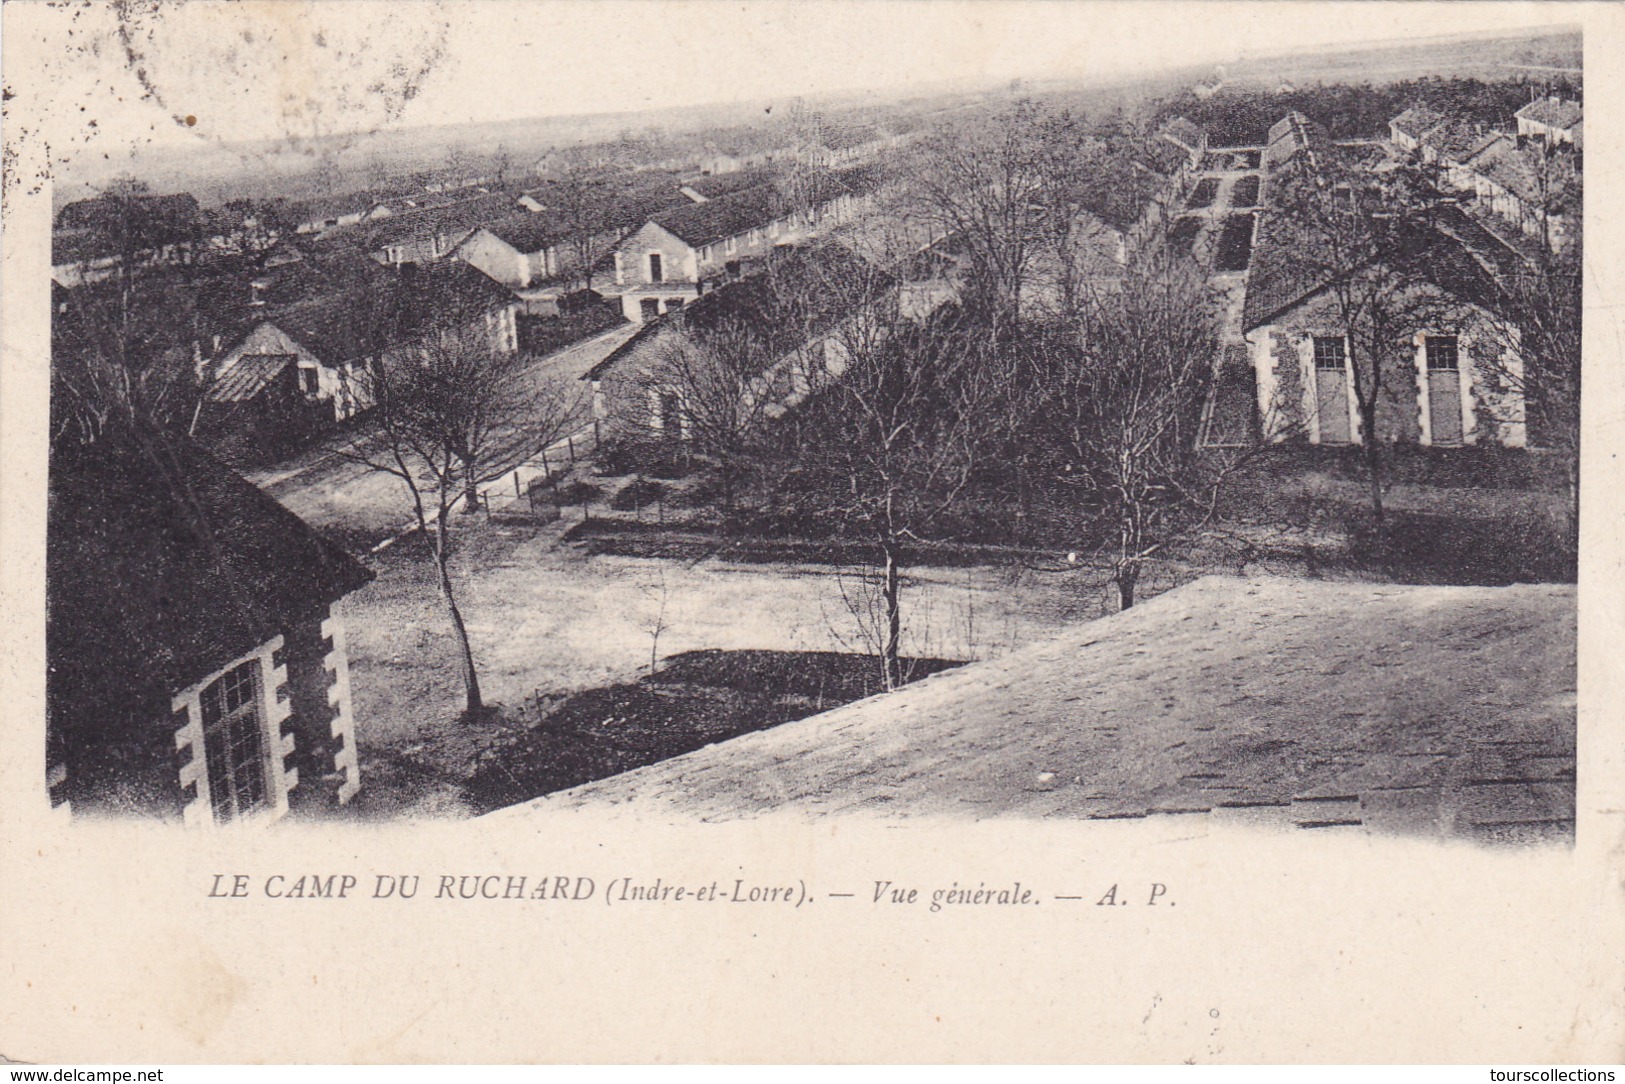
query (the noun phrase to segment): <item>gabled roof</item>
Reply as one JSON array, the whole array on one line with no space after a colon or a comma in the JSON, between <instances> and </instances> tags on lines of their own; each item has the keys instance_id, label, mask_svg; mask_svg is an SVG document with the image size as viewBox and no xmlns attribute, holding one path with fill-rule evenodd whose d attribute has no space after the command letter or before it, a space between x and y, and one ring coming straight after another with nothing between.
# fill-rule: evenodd
<instances>
[{"instance_id":1,"label":"gabled roof","mask_svg":"<svg viewBox=\"0 0 1625 1084\"><path fill-rule=\"evenodd\" d=\"M696 176L682 181L682 187L693 191L708 200L727 195L773 181L777 175L775 170L759 168L718 174Z\"/></svg>"},{"instance_id":2,"label":"gabled roof","mask_svg":"<svg viewBox=\"0 0 1625 1084\"><path fill-rule=\"evenodd\" d=\"M1521 148L1508 141L1497 145L1474 158L1471 164L1476 173L1529 204L1538 205L1544 202L1552 213L1562 213L1569 208L1562 162L1545 163L1540 149L1534 146Z\"/></svg>"},{"instance_id":3,"label":"gabled roof","mask_svg":"<svg viewBox=\"0 0 1625 1084\"><path fill-rule=\"evenodd\" d=\"M186 438L152 436L138 444L104 440L53 449L49 472L47 575L48 708L53 726L95 731L122 725L151 727L168 714L167 698L271 639L292 622L318 615L328 604L370 582L372 573L267 495ZM148 713L156 697L161 704L156 716Z\"/></svg>"},{"instance_id":4,"label":"gabled roof","mask_svg":"<svg viewBox=\"0 0 1625 1084\"><path fill-rule=\"evenodd\" d=\"M332 366L369 357L382 348L382 332L375 327L377 299L373 291L363 289L338 292L280 307L266 313L262 322L272 324L324 364Z\"/></svg>"},{"instance_id":5,"label":"gabled roof","mask_svg":"<svg viewBox=\"0 0 1625 1084\"><path fill-rule=\"evenodd\" d=\"M290 365L297 361L296 354L254 354L243 356L209 388L207 397L210 402L244 402L253 399Z\"/></svg>"},{"instance_id":6,"label":"gabled roof","mask_svg":"<svg viewBox=\"0 0 1625 1084\"><path fill-rule=\"evenodd\" d=\"M1464 118L1449 118L1432 128L1419 139L1421 143L1437 152L1439 156L1449 161L1464 162L1488 143L1494 142L1493 136L1500 137L1501 133L1486 133L1481 125Z\"/></svg>"},{"instance_id":7,"label":"gabled roof","mask_svg":"<svg viewBox=\"0 0 1625 1084\"><path fill-rule=\"evenodd\" d=\"M854 124L833 127L824 132L820 141L829 150L843 150L867 145L881 140L885 138L874 124Z\"/></svg>"},{"instance_id":8,"label":"gabled roof","mask_svg":"<svg viewBox=\"0 0 1625 1084\"><path fill-rule=\"evenodd\" d=\"M569 239L572 233L567 223L552 211L527 212L486 224L481 228L518 252L527 254L538 253Z\"/></svg>"},{"instance_id":9,"label":"gabled roof","mask_svg":"<svg viewBox=\"0 0 1625 1084\"><path fill-rule=\"evenodd\" d=\"M1515 116L1520 119L1533 121L1553 128L1566 129L1578 124L1582 120L1583 112L1580 103L1553 97L1547 97L1532 102L1516 112Z\"/></svg>"},{"instance_id":10,"label":"gabled roof","mask_svg":"<svg viewBox=\"0 0 1625 1084\"><path fill-rule=\"evenodd\" d=\"M57 215L52 241L52 266L58 266L122 256L121 247L127 243L136 250L149 250L187 240L201 234L205 220L196 199L188 193L158 196L101 196L69 203Z\"/></svg>"},{"instance_id":11,"label":"gabled roof","mask_svg":"<svg viewBox=\"0 0 1625 1084\"><path fill-rule=\"evenodd\" d=\"M777 189L772 184L763 184L702 203L678 207L658 213L651 220L690 246L698 247L741 234L767 225L784 213L783 202Z\"/></svg>"},{"instance_id":12,"label":"gabled roof","mask_svg":"<svg viewBox=\"0 0 1625 1084\"><path fill-rule=\"evenodd\" d=\"M201 217L198 201L187 192L165 195L99 196L72 202L62 207L54 220L57 229L105 228L116 219L125 216L134 216L158 225L176 228L194 223Z\"/></svg>"},{"instance_id":13,"label":"gabled roof","mask_svg":"<svg viewBox=\"0 0 1625 1084\"><path fill-rule=\"evenodd\" d=\"M1447 119L1444 115L1424 104L1418 103L1391 120L1390 125L1405 135L1418 139Z\"/></svg>"},{"instance_id":14,"label":"gabled roof","mask_svg":"<svg viewBox=\"0 0 1625 1084\"><path fill-rule=\"evenodd\" d=\"M1460 160L1469 165L1479 156L1489 151L1500 144L1512 144L1511 138L1502 132L1492 130L1483 133L1473 144L1466 149L1465 156Z\"/></svg>"},{"instance_id":15,"label":"gabled roof","mask_svg":"<svg viewBox=\"0 0 1625 1084\"><path fill-rule=\"evenodd\" d=\"M775 360L848 314L860 299L864 284L894 281L856 253L840 244L821 244L781 252L762 262L760 271L701 295L678 312L669 312L649 322L584 375L583 379L596 380L641 349L643 344L668 330L705 334L726 331L740 333L759 343L764 359Z\"/></svg>"},{"instance_id":16,"label":"gabled roof","mask_svg":"<svg viewBox=\"0 0 1625 1084\"><path fill-rule=\"evenodd\" d=\"M827 176L838 189L855 196L867 195L879 190L886 182L888 174L884 166L874 161L842 167L829 172Z\"/></svg>"},{"instance_id":17,"label":"gabled roof","mask_svg":"<svg viewBox=\"0 0 1625 1084\"><path fill-rule=\"evenodd\" d=\"M1268 142L1261 156L1261 166L1267 172L1278 168L1298 155L1305 152L1315 155L1325 154L1332 145L1329 135L1325 127L1294 110L1270 128Z\"/></svg>"},{"instance_id":18,"label":"gabled roof","mask_svg":"<svg viewBox=\"0 0 1625 1084\"><path fill-rule=\"evenodd\" d=\"M259 324L269 323L288 335L325 365L335 365L370 357L388 348L417 339L430 329L460 326L514 301L512 292L476 268L461 261L445 260L421 266L405 265L396 272L386 274L379 284L339 291L266 311Z\"/></svg>"},{"instance_id":19,"label":"gabled roof","mask_svg":"<svg viewBox=\"0 0 1625 1084\"><path fill-rule=\"evenodd\" d=\"M1244 333L1267 324L1322 291L1329 283L1328 270L1317 266L1304 245L1308 244L1287 213L1275 210L1265 215L1250 262L1242 322ZM1410 272L1459 299L1486 307L1494 305L1494 284L1482 263L1473 257L1460 236L1419 223L1409 228L1401 242L1393 246L1395 253L1403 253L1403 265ZM1367 267L1400 265L1370 263Z\"/></svg>"},{"instance_id":20,"label":"gabled roof","mask_svg":"<svg viewBox=\"0 0 1625 1084\"><path fill-rule=\"evenodd\" d=\"M677 313L669 312L647 321L632 335L581 376L581 380L596 381L626 358L636 352L642 344L659 334L661 330L674 324Z\"/></svg>"},{"instance_id":21,"label":"gabled roof","mask_svg":"<svg viewBox=\"0 0 1625 1084\"><path fill-rule=\"evenodd\" d=\"M436 237L470 233L481 225L504 218L512 213L512 200L504 194L478 196L406 213L399 213L329 230L321 239L321 244L349 244L365 252L379 252L392 246L403 245Z\"/></svg>"}]
</instances>

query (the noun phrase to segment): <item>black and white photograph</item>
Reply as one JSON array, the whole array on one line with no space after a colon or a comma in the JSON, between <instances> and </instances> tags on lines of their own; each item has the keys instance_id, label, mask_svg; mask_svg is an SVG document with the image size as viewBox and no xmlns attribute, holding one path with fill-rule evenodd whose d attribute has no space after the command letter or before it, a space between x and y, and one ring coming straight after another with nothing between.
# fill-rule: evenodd
<instances>
[{"instance_id":1,"label":"black and white photograph","mask_svg":"<svg viewBox=\"0 0 1625 1084\"><path fill-rule=\"evenodd\" d=\"M1619 440L1619 407L1595 398L1596 335L1617 365L1616 315L1593 324L1601 250L1586 251L1586 182L1586 54L1618 44L1571 5L757 2L163 0L5 5L8 492L32 478L39 557L12 566L39 613L11 621L39 647L13 656L28 708L7 715L8 778L63 848L111 830L182 856L190 895L409 907L456 899L575 899L599 912L641 901L840 907L1189 908L1172 881L985 881L946 862L937 887L840 869L756 885L744 864L694 885L636 870L374 868L356 842L354 868L220 863L220 855L415 832L542 840L573 825L658 826L699 842L793 824L800 838L983 831L1077 843L1133 831L1178 845L1223 838L1219 867L1274 848L1571 870L1587 844L1581 610L1619 585L1584 571L1619 524L1581 465ZM1263 1059L1268 1046L1222 1045L1218 1006L1191 1011L1203 1038L1169 1060ZM1620 1051L1621 1033L1596 1023L1536 1051ZM1605 848L1619 831L1616 793L1591 834ZM1594 139L1617 174L1618 125Z\"/></svg>"}]
</instances>

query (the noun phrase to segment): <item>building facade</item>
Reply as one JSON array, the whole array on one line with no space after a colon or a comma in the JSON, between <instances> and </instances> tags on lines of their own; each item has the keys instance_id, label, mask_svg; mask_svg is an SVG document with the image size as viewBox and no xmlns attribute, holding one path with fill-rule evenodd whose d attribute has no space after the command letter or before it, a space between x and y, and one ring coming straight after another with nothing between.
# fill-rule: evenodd
<instances>
[{"instance_id":1,"label":"building facade","mask_svg":"<svg viewBox=\"0 0 1625 1084\"><path fill-rule=\"evenodd\" d=\"M370 572L189 440L162 438L141 448L105 441L52 452L48 561L47 782L53 805L79 815L155 818L193 826L274 821L293 809L324 810L348 803L361 787L341 600L371 580Z\"/></svg>"}]
</instances>

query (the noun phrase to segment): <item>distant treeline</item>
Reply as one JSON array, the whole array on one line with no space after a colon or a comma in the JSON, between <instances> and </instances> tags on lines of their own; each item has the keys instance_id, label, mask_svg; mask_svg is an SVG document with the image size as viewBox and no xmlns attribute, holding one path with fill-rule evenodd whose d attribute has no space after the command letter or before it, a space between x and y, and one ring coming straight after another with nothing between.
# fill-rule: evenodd
<instances>
[{"instance_id":1,"label":"distant treeline","mask_svg":"<svg viewBox=\"0 0 1625 1084\"><path fill-rule=\"evenodd\" d=\"M1419 101L1444 114L1472 119L1487 125L1511 128L1514 113L1536 96L1549 93L1577 100L1581 94L1576 81L1559 76L1552 80L1487 82L1470 78L1430 78L1378 85L1366 84L1314 85L1286 92L1274 92L1257 87L1223 88L1203 101L1188 91L1165 103L1157 119L1183 114L1207 130L1211 144L1222 146L1262 144L1270 127L1293 109L1326 126L1334 140L1386 137L1390 120Z\"/></svg>"}]
</instances>

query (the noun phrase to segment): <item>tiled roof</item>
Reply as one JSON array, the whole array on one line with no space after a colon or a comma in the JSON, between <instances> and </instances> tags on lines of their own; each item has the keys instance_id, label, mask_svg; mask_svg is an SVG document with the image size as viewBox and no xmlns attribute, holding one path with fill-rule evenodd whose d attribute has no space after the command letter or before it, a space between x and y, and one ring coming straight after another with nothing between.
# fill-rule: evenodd
<instances>
[{"instance_id":1,"label":"tiled roof","mask_svg":"<svg viewBox=\"0 0 1625 1084\"><path fill-rule=\"evenodd\" d=\"M1305 151L1315 154L1325 154L1332 144L1328 132L1322 125L1297 112L1292 112L1271 127L1268 142L1262 154L1261 165L1267 171L1276 169Z\"/></svg>"},{"instance_id":2,"label":"tiled roof","mask_svg":"<svg viewBox=\"0 0 1625 1084\"><path fill-rule=\"evenodd\" d=\"M160 438L139 448L103 442L53 449L49 475L47 590L48 707L53 726L99 730L121 724L150 727L169 714L168 697L271 639L291 622L307 619L372 579L372 572L315 533L294 514L185 438Z\"/></svg>"},{"instance_id":3,"label":"tiled roof","mask_svg":"<svg viewBox=\"0 0 1625 1084\"><path fill-rule=\"evenodd\" d=\"M198 201L189 193L165 195L139 195L126 197L100 196L72 202L64 206L56 216L55 225L59 230L92 227L104 227L116 218L126 215L138 216L156 223L176 227L195 222L201 217Z\"/></svg>"},{"instance_id":4,"label":"tiled roof","mask_svg":"<svg viewBox=\"0 0 1625 1084\"><path fill-rule=\"evenodd\" d=\"M332 365L366 358L392 346L419 338L427 329L460 326L513 301L513 293L479 270L461 261L446 260L420 266L409 265L384 277L380 285L341 291L267 311L261 321L277 327L325 364Z\"/></svg>"},{"instance_id":5,"label":"tiled roof","mask_svg":"<svg viewBox=\"0 0 1625 1084\"><path fill-rule=\"evenodd\" d=\"M1469 164L1478 156L1503 143L1512 143L1511 139L1505 134L1494 130L1485 132L1470 146L1466 150L1462 161Z\"/></svg>"},{"instance_id":6,"label":"tiled roof","mask_svg":"<svg viewBox=\"0 0 1625 1084\"><path fill-rule=\"evenodd\" d=\"M880 695L500 811L496 818L555 816L565 810L712 821L764 816L1088 821L1182 812L1180 836L1204 832L1202 814L1283 828L1344 823L1347 830L1493 838L1520 822L1536 833L1574 821L1575 592L1572 586L1447 587L1212 577L1002 657L968 664Z\"/></svg>"},{"instance_id":7,"label":"tiled roof","mask_svg":"<svg viewBox=\"0 0 1625 1084\"><path fill-rule=\"evenodd\" d=\"M1476 157L1471 164L1474 171L1530 205L1547 204L1551 213L1564 213L1570 202L1564 181L1564 163L1560 161L1545 162L1540 149L1535 146L1520 148L1507 141Z\"/></svg>"},{"instance_id":8,"label":"tiled roof","mask_svg":"<svg viewBox=\"0 0 1625 1084\"><path fill-rule=\"evenodd\" d=\"M1577 124L1581 121L1583 114L1582 106L1576 102L1548 97L1531 102L1516 113L1517 118L1529 120L1554 128L1565 129Z\"/></svg>"},{"instance_id":9,"label":"tiled roof","mask_svg":"<svg viewBox=\"0 0 1625 1084\"><path fill-rule=\"evenodd\" d=\"M1393 127L1406 135L1419 139L1446 119L1444 115L1424 104L1418 103L1400 114L1390 122Z\"/></svg>"},{"instance_id":10,"label":"tiled roof","mask_svg":"<svg viewBox=\"0 0 1625 1084\"><path fill-rule=\"evenodd\" d=\"M293 203L288 208L289 218L298 223L313 222L320 223L327 219L365 212L380 203L422 192L419 186L401 184L327 196L315 197Z\"/></svg>"},{"instance_id":11,"label":"tiled roof","mask_svg":"<svg viewBox=\"0 0 1625 1084\"><path fill-rule=\"evenodd\" d=\"M1265 214L1249 266L1242 325L1245 332L1266 324L1321 290L1328 283L1328 270L1315 261L1312 241L1305 239L1287 213L1275 210ZM1464 300L1488 306L1493 303L1494 288L1482 265L1468 252L1461 237L1417 223L1392 246L1395 253L1403 253L1403 267L1409 272Z\"/></svg>"},{"instance_id":12,"label":"tiled roof","mask_svg":"<svg viewBox=\"0 0 1625 1084\"><path fill-rule=\"evenodd\" d=\"M323 363L331 366L371 356L381 349L384 342L384 331L379 327L378 300L374 292L369 290L352 290L327 295L275 309L266 313L265 320L289 336Z\"/></svg>"},{"instance_id":13,"label":"tiled roof","mask_svg":"<svg viewBox=\"0 0 1625 1084\"><path fill-rule=\"evenodd\" d=\"M512 199L504 194L492 194L453 202L408 213L396 214L330 230L322 236L321 244L349 244L365 252L379 252L389 247L425 240L438 236L454 237L512 214Z\"/></svg>"},{"instance_id":14,"label":"tiled roof","mask_svg":"<svg viewBox=\"0 0 1625 1084\"><path fill-rule=\"evenodd\" d=\"M1421 143L1437 152L1441 157L1449 161L1464 162L1501 133L1486 133L1479 124L1463 118L1450 118L1438 124L1421 137Z\"/></svg>"},{"instance_id":15,"label":"tiled roof","mask_svg":"<svg viewBox=\"0 0 1625 1084\"><path fill-rule=\"evenodd\" d=\"M76 228L70 230L56 229L52 235L51 261L53 268L119 257L118 244L100 229Z\"/></svg>"},{"instance_id":16,"label":"tiled roof","mask_svg":"<svg viewBox=\"0 0 1625 1084\"><path fill-rule=\"evenodd\" d=\"M678 207L655 214L651 220L691 246L698 247L741 234L767 225L784 213L783 202L777 189L772 184L763 184L702 203Z\"/></svg>"},{"instance_id":17,"label":"tiled roof","mask_svg":"<svg viewBox=\"0 0 1625 1084\"><path fill-rule=\"evenodd\" d=\"M691 332L712 333L727 329L758 341L765 359L777 359L842 317L860 300L863 286L890 279L843 245L828 244L790 250L761 262L761 271L713 290L688 303L680 313L668 313L648 323L583 377L596 381L664 329L675 328Z\"/></svg>"},{"instance_id":18,"label":"tiled roof","mask_svg":"<svg viewBox=\"0 0 1625 1084\"><path fill-rule=\"evenodd\" d=\"M207 398L213 402L245 402L254 398L291 364L297 361L296 354L255 354L242 356L232 367L219 377L209 389Z\"/></svg>"},{"instance_id":19,"label":"tiled roof","mask_svg":"<svg viewBox=\"0 0 1625 1084\"><path fill-rule=\"evenodd\" d=\"M205 219L195 198L183 193L174 195L117 197L103 196L73 202L63 207L57 216L52 241L52 265L57 266L119 256L125 236L138 249L156 248L194 237L202 230Z\"/></svg>"},{"instance_id":20,"label":"tiled roof","mask_svg":"<svg viewBox=\"0 0 1625 1084\"><path fill-rule=\"evenodd\" d=\"M704 175L687 179L682 182L683 186L690 189L709 200L773 181L777 172L769 169L751 169L711 175Z\"/></svg>"},{"instance_id":21,"label":"tiled roof","mask_svg":"<svg viewBox=\"0 0 1625 1084\"><path fill-rule=\"evenodd\" d=\"M832 171L827 175L839 188L855 196L869 195L880 189L885 183L888 175L885 166L871 162L847 166Z\"/></svg>"},{"instance_id":22,"label":"tiled roof","mask_svg":"<svg viewBox=\"0 0 1625 1084\"><path fill-rule=\"evenodd\" d=\"M631 356L639 350L644 342L648 341L660 333L662 329L673 325L677 314L668 312L655 319L646 321L636 332L583 374L582 380L595 381L615 367L625 358Z\"/></svg>"},{"instance_id":23,"label":"tiled roof","mask_svg":"<svg viewBox=\"0 0 1625 1084\"><path fill-rule=\"evenodd\" d=\"M885 138L873 124L858 124L835 127L824 132L820 141L830 150L843 150L867 145Z\"/></svg>"},{"instance_id":24,"label":"tiled roof","mask_svg":"<svg viewBox=\"0 0 1625 1084\"><path fill-rule=\"evenodd\" d=\"M1147 140L1139 150L1137 158L1151 171L1163 177L1171 177L1191 164L1191 151L1174 141L1159 135L1158 138Z\"/></svg>"},{"instance_id":25,"label":"tiled roof","mask_svg":"<svg viewBox=\"0 0 1625 1084\"><path fill-rule=\"evenodd\" d=\"M485 224L482 228L520 253L537 253L567 240L573 235L568 223L552 211L533 212L527 212Z\"/></svg>"}]
</instances>

